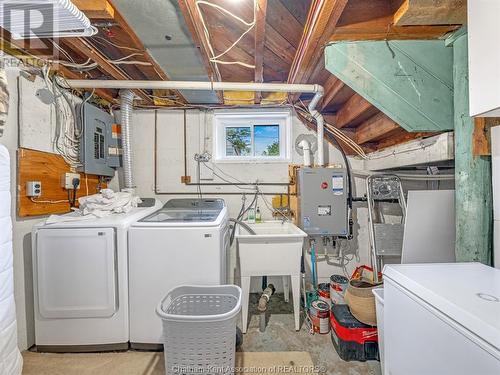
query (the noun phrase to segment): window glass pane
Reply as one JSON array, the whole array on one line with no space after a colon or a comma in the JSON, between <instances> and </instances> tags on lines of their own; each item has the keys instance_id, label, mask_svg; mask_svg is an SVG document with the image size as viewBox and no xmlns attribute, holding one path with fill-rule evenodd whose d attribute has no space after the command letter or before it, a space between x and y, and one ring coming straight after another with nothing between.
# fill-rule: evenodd
<instances>
[{"instance_id":1,"label":"window glass pane","mask_svg":"<svg viewBox=\"0 0 500 375\"><path fill-rule=\"evenodd\" d=\"M226 156L247 156L251 155L251 127L225 127L226 135L225 133L226 145Z\"/></svg>"},{"instance_id":2,"label":"window glass pane","mask_svg":"<svg viewBox=\"0 0 500 375\"><path fill-rule=\"evenodd\" d=\"M254 138L255 156L280 156L279 129L279 125L254 125Z\"/></svg>"}]
</instances>

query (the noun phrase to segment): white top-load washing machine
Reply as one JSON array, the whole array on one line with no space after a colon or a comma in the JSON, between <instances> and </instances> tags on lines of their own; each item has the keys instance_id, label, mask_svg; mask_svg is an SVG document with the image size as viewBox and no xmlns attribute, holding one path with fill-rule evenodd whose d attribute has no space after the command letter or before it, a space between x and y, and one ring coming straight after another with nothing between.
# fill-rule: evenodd
<instances>
[{"instance_id":1,"label":"white top-load washing machine","mask_svg":"<svg viewBox=\"0 0 500 375\"><path fill-rule=\"evenodd\" d=\"M170 289L182 284L215 285L226 283L227 256L229 247L229 218L225 202L221 199L174 199L169 201L158 211L133 224L129 231L129 282L130 316L130 342L133 347L144 348L151 344L159 344L162 331L162 324L155 311L158 304Z\"/></svg>"},{"instance_id":2,"label":"white top-load washing machine","mask_svg":"<svg viewBox=\"0 0 500 375\"><path fill-rule=\"evenodd\" d=\"M150 214L162 206L159 200L150 200L149 207L138 207L125 214L114 214L103 218L79 219L74 213L65 215L64 220L73 220L50 224L40 224L33 227L32 240L34 277L35 343L40 351L83 351L127 349L129 339L127 251L127 231L132 223Z\"/></svg>"}]
</instances>

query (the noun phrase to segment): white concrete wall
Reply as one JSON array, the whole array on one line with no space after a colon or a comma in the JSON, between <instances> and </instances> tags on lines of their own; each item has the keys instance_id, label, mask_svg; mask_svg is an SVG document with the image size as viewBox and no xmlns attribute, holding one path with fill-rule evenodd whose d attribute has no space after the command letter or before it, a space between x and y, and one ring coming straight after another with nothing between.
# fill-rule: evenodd
<instances>
[{"instance_id":1,"label":"white concrete wall","mask_svg":"<svg viewBox=\"0 0 500 375\"><path fill-rule=\"evenodd\" d=\"M182 185L181 178L184 173L183 110L160 110L156 112L157 132L157 187L159 192L192 192L193 198L197 194L196 187ZM155 195L154 165L155 157L154 145L155 133L155 110L135 111L133 118L133 151L134 155L133 170L138 194L143 197L156 197L164 202L172 198L180 197L180 195L170 194ZM187 147L188 175L196 182L196 164L193 154L205 151L212 153L212 124L210 114L205 123L205 114L197 110L188 110L187 115ZM217 167L239 180L246 182L284 182L288 182L288 162L284 163L218 163ZM367 212L364 204L358 204L354 210L355 228L355 238L349 244L352 260L346 268L350 274L356 265L369 263L368 250ZM236 217L241 207L242 191L234 187L210 187L202 186L202 195L214 197L219 192L236 192L236 195L220 195L226 202L232 217ZM322 261L318 264L320 281L326 281L334 273L343 273L342 269ZM331 146L326 146L325 159L331 164L343 164L340 152ZM298 119L294 117L292 128L292 149L297 135L305 133L315 134L306 128ZM274 193L286 193L286 187L263 187L263 191ZM356 179L356 195L364 195L364 180ZM259 198L259 206L265 219L271 219L271 213ZM302 157L293 150L292 163L302 163ZM354 160L353 167L361 170L362 163ZM212 183L222 181L215 176L213 181L203 181ZM258 288L260 281L255 279L254 287ZM281 280L272 280L280 287ZM216 194L208 195L208 191ZM271 195L267 201L271 202Z\"/></svg>"},{"instance_id":2,"label":"white concrete wall","mask_svg":"<svg viewBox=\"0 0 500 375\"><path fill-rule=\"evenodd\" d=\"M19 132L18 123L18 104L17 79L19 76L19 70L14 68L7 68L8 86L10 94L10 102L8 119L4 134L0 141L3 144L8 148L11 159L11 183L13 234L14 272L14 288L17 316L18 338L18 343L21 350L27 349L34 344L33 295L32 270L31 241L31 229L33 224L37 223L41 219L22 219L17 217L17 207L16 203L17 195L17 160L18 136Z\"/></svg>"}]
</instances>

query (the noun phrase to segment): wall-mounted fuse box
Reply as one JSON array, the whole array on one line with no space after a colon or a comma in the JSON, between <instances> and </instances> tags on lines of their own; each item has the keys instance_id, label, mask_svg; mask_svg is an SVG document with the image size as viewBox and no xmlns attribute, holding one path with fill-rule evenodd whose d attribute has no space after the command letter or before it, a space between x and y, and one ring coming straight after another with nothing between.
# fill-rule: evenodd
<instances>
[{"instance_id":1,"label":"wall-mounted fuse box","mask_svg":"<svg viewBox=\"0 0 500 375\"><path fill-rule=\"evenodd\" d=\"M79 106L77 110L83 129L83 134L80 146L80 160L83 166L78 170L85 173L111 177L114 176L115 169L121 165L121 135L120 126L115 123L113 116L97 107L87 103Z\"/></svg>"},{"instance_id":2,"label":"wall-mounted fuse box","mask_svg":"<svg viewBox=\"0 0 500 375\"><path fill-rule=\"evenodd\" d=\"M298 171L299 225L309 236L347 236L349 227L348 220L347 195L347 178L345 169L324 167L316 168L311 168L303 167Z\"/></svg>"}]
</instances>

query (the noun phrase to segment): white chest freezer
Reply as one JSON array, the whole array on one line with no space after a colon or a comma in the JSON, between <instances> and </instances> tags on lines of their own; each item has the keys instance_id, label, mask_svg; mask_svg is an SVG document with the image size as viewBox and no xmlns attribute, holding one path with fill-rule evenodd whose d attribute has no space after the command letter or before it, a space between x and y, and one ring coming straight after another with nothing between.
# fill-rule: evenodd
<instances>
[{"instance_id":1,"label":"white chest freezer","mask_svg":"<svg viewBox=\"0 0 500 375\"><path fill-rule=\"evenodd\" d=\"M425 264L387 265L384 269L384 317L385 373L392 375L468 375L472 374L489 375L500 375L500 270L477 263L454 263L452 264Z\"/></svg>"}]
</instances>

